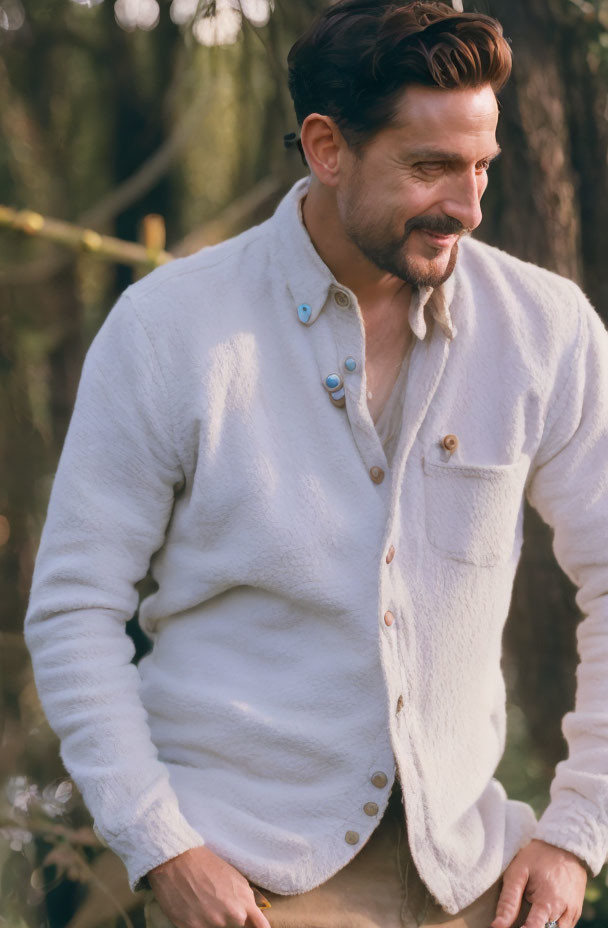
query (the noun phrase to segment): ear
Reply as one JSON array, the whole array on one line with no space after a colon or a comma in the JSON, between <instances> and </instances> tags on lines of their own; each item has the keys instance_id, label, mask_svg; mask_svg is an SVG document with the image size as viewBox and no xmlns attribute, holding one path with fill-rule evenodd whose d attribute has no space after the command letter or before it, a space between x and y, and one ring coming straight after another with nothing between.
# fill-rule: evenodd
<instances>
[{"instance_id":1,"label":"ear","mask_svg":"<svg viewBox=\"0 0 608 928\"><path fill-rule=\"evenodd\" d=\"M327 186L337 186L339 182L341 162L347 146L343 136L335 122L328 116L317 114L310 114L303 122L301 130L301 142L309 167L321 183Z\"/></svg>"}]
</instances>

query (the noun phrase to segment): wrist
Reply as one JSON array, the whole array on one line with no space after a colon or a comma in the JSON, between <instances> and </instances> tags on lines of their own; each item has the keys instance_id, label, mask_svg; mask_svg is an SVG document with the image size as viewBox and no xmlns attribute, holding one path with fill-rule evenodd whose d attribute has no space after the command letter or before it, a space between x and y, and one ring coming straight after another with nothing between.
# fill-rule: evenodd
<instances>
[{"instance_id":1,"label":"wrist","mask_svg":"<svg viewBox=\"0 0 608 928\"><path fill-rule=\"evenodd\" d=\"M592 879L593 875L586 861L573 852L556 844L553 844L542 839L534 838L533 841L534 841L558 851L570 859L578 863L585 871L588 877Z\"/></svg>"}]
</instances>

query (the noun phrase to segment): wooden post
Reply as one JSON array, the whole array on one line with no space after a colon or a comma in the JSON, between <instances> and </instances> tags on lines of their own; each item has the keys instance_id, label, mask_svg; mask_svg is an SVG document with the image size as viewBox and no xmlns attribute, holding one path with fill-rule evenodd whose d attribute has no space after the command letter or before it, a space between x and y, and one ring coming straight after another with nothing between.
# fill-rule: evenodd
<instances>
[{"instance_id":1,"label":"wooden post","mask_svg":"<svg viewBox=\"0 0 608 928\"><path fill-rule=\"evenodd\" d=\"M27 234L38 236L76 250L82 250L95 255L100 258L135 267L143 267L145 274L157 265L171 261L173 256L164 250L164 220L158 216L145 218L153 218L150 228L149 246L126 241L62 221L49 218L30 210L18 210L0 205L0 226L7 226Z\"/></svg>"}]
</instances>

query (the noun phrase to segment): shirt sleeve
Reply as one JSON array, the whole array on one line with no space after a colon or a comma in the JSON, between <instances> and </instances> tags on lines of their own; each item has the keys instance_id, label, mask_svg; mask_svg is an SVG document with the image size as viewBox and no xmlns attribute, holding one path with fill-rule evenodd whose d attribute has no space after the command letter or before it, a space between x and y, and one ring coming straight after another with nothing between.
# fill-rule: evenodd
<instances>
[{"instance_id":1,"label":"shirt sleeve","mask_svg":"<svg viewBox=\"0 0 608 928\"><path fill-rule=\"evenodd\" d=\"M576 346L564 360L564 383L549 418L527 489L528 501L554 530L553 547L558 563L578 589L576 599L583 616L577 630L578 663L575 708L562 719L562 730L568 746L568 758L558 763L550 789L550 803L539 820L534 837L570 851L585 861L594 877L601 870L608 852L608 439L608 334L601 320L579 288L574 288L580 312L580 328Z\"/></svg>"},{"instance_id":2,"label":"shirt sleeve","mask_svg":"<svg viewBox=\"0 0 608 928\"><path fill-rule=\"evenodd\" d=\"M139 673L132 661L134 646L124 627L139 605L135 584L146 575L152 554L162 546L174 501L174 487L184 478L172 432L167 390L151 342L127 290L109 314L87 352L71 420L55 476L36 561L24 629L40 700L49 722L60 741L60 755L94 819L96 833L125 862L132 890L145 887L144 875L155 866L205 841L182 816L164 764L159 760L139 694Z\"/></svg>"}]
</instances>

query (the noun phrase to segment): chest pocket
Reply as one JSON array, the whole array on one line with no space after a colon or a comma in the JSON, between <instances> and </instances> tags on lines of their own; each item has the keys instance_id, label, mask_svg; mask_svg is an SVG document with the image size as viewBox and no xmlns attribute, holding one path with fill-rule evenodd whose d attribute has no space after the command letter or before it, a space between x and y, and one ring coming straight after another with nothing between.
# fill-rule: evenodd
<instances>
[{"instance_id":1,"label":"chest pocket","mask_svg":"<svg viewBox=\"0 0 608 928\"><path fill-rule=\"evenodd\" d=\"M424 458L424 485L426 534L431 545L444 556L479 566L487 567L509 559L516 544L518 550L521 543L523 493L529 460L524 456L515 462L507 464L487 465L462 464L454 460L444 461L440 450L432 450Z\"/></svg>"}]
</instances>

